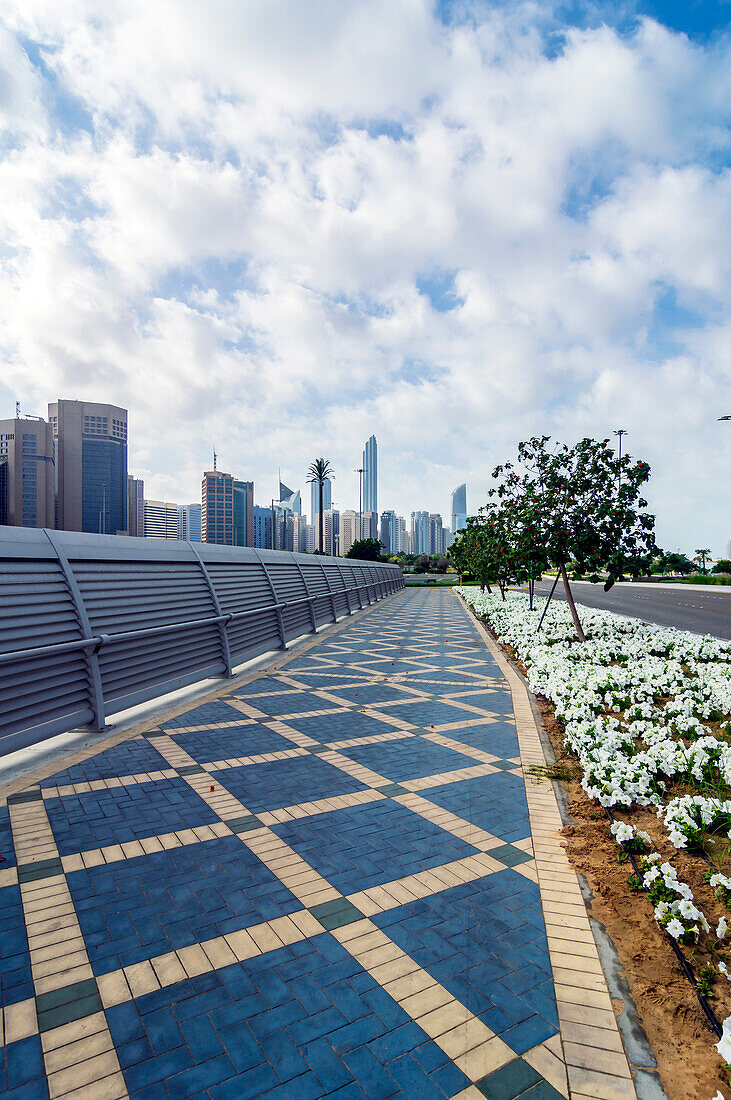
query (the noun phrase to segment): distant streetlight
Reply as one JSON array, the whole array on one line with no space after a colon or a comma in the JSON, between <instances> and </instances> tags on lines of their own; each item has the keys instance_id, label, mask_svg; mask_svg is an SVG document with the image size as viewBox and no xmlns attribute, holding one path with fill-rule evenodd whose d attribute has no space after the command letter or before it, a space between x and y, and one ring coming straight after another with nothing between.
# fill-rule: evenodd
<instances>
[{"instance_id":1,"label":"distant streetlight","mask_svg":"<svg viewBox=\"0 0 731 1100\"><path fill-rule=\"evenodd\" d=\"M629 433L624 429L618 429L613 431L619 440L619 460L618 483L618 494L621 489L621 469L622 447L622 437Z\"/></svg>"}]
</instances>

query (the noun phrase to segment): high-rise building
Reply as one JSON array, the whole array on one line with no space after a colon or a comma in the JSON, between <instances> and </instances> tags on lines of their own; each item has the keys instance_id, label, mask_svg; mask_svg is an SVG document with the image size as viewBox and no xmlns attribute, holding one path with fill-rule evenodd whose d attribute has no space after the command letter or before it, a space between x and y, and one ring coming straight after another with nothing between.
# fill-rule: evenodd
<instances>
[{"instance_id":1,"label":"high-rise building","mask_svg":"<svg viewBox=\"0 0 731 1100\"><path fill-rule=\"evenodd\" d=\"M39 417L19 417L14 419L0 420L0 524L14 526L55 528L53 440L51 425Z\"/></svg>"},{"instance_id":2,"label":"high-rise building","mask_svg":"<svg viewBox=\"0 0 731 1100\"><path fill-rule=\"evenodd\" d=\"M113 405L75 400L60 400L49 404L48 411L54 439L56 511L56 525L59 529L111 534L127 532L127 410Z\"/></svg>"},{"instance_id":3,"label":"high-rise building","mask_svg":"<svg viewBox=\"0 0 731 1100\"><path fill-rule=\"evenodd\" d=\"M174 503L155 500L145 499L143 503L143 537L150 538L179 539L179 506Z\"/></svg>"},{"instance_id":4,"label":"high-rise building","mask_svg":"<svg viewBox=\"0 0 731 1100\"><path fill-rule=\"evenodd\" d=\"M444 535L444 528L441 514L433 513L429 515L429 548L427 552L431 555L443 555L446 551L446 541Z\"/></svg>"},{"instance_id":5,"label":"high-rise building","mask_svg":"<svg viewBox=\"0 0 731 1100\"><path fill-rule=\"evenodd\" d=\"M293 491L279 480L279 488L280 496L279 503L281 507L297 515L301 514L301 496L299 490Z\"/></svg>"},{"instance_id":6,"label":"high-rise building","mask_svg":"<svg viewBox=\"0 0 731 1100\"><path fill-rule=\"evenodd\" d=\"M363 471L362 475L363 481L363 501L362 506L364 511L376 513L378 509L377 500L377 443L375 435L372 435L365 444L362 463Z\"/></svg>"},{"instance_id":7,"label":"high-rise building","mask_svg":"<svg viewBox=\"0 0 731 1100\"><path fill-rule=\"evenodd\" d=\"M409 534L404 517L395 516L395 553L410 553L410 545Z\"/></svg>"},{"instance_id":8,"label":"high-rise building","mask_svg":"<svg viewBox=\"0 0 731 1100\"><path fill-rule=\"evenodd\" d=\"M316 530L314 524L306 524L304 530L304 544L302 548L304 552L311 553L315 553L316 549Z\"/></svg>"},{"instance_id":9,"label":"high-rise building","mask_svg":"<svg viewBox=\"0 0 731 1100\"><path fill-rule=\"evenodd\" d=\"M320 488L318 482L311 482L311 514L314 526L317 526L317 516L320 509L319 490ZM323 512L332 508L332 486L330 478L325 478L323 482Z\"/></svg>"},{"instance_id":10,"label":"high-rise building","mask_svg":"<svg viewBox=\"0 0 731 1100\"><path fill-rule=\"evenodd\" d=\"M233 505L234 478L230 474L215 470L205 472L202 481L202 542L234 546Z\"/></svg>"},{"instance_id":11,"label":"high-rise building","mask_svg":"<svg viewBox=\"0 0 731 1100\"><path fill-rule=\"evenodd\" d=\"M364 510L361 516L361 533L359 537L365 539L378 539L378 514L373 511Z\"/></svg>"},{"instance_id":12,"label":"high-rise building","mask_svg":"<svg viewBox=\"0 0 731 1100\"><path fill-rule=\"evenodd\" d=\"M324 545L322 551L317 551L329 555L338 555L340 552L340 525L341 513L336 509L330 508L324 512L323 519L323 541ZM315 536L316 542L319 538L319 527L317 527Z\"/></svg>"},{"instance_id":13,"label":"high-rise building","mask_svg":"<svg viewBox=\"0 0 731 1100\"><path fill-rule=\"evenodd\" d=\"M202 509L201 504L191 504L178 506L178 518L179 538L186 541L195 542L202 542Z\"/></svg>"},{"instance_id":14,"label":"high-rise building","mask_svg":"<svg viewBox=\"0 0 731 1100\"><path fill-rule=\"evenodd\" d=\"M384 553L391 554L397 552L396 521L396 513L390 509L381 513L380 536L380 540L384 548Z\"/></svg>"},{"instance_id":15,"label":"high-rise building","mask_svg":"<svg viewBox=\"0 0 731 1100\"><path fill-rule=\"evenodd\" d=\"M133 537L143 537L144 531L144 481L129 475L127 479L127 534Z\"/></svg>"},{"instance_id":16,"label":"high-rise building","mask_svg":"<svg viewBox=\"0 0 731 1100\"><path fill-rule=\"evenodd\" d=\"M274 550L295 551L295 514L290 508L283 506L281 502L272 502L272 546Z\"/></svg>"},{"instance_id":17,"label":"high-rise building","mask_svg":"<svg viewBox=\"0 0 731 1100\"><path fill-rule=\"evenodd\" d=\"M413 511L411 515L410 552L416 555L430 554L430 534L429 513L425 511Z\"/></svg>"},{"instance_id":18,"label":"high-rise building","mask_svg":"<svg viewBox=\"0 0 731 1100\"><path fill-rule=\"evenodd\" d=\"M254 506L253 511L253 517L254 547L262 549L271 549L273 545L272 536L272 509Z\"/></svg>"},{"instance_id":19,"label":"high-rise building","mask_svg":"<svg viewBox=\"0 0 731 1100\"><path fill-rule=\"evenodd\" d=\"M253 481L243 481L233 480L233 537L234 545L241 546L253 546L253 507L254 485Z\"/></svg>"},{"instance_id":20,"label":"high-rise building","mask_svg":"<svg viewBox=\"0 0 731 1100\"><path fill-rule=\"evenodd\" d=\"M464 482L452 491L451 498L451 528L453 535L466 526L467 513L466 492L466 485Z\"/></svg>"},{"instance_id":21,"label":"high-rise building","mask_svg":"<svg viewBox=\"0 0 731 1100\"><path fill-rule=\"evenodd\" d=\"M351 510L346 510L341 513L340 522L340 552L342 556L346 556L354 542L360 538L360 526L358 513Z\"/></svg>"},{"instance_id":22,"label":"high-rise building","mask_svg":"<svg viewBox=\"0 0 731 1100\"><path fill-rule=\"evenodd\" d=\"M731 539L729 539L726 544L726 556L727 560L731 560Z\"/></svg>"}]
</instances>

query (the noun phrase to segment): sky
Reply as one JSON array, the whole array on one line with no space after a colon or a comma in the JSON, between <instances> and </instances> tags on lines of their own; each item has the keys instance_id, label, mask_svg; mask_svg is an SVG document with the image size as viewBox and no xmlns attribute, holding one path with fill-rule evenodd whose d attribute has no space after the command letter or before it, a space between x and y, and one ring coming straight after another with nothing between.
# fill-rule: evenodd
<instances>
[{"instance_id":1,"label":"sky","mask_svg":"<svg viewBox=\"0 0 731 1100\"><path fill-rule=\"evenodd\" d=\"M121 5L89 0L4 0L0 20L0 416L39 412L58 397L105 401L129 408L129 472L144 478L148 498L195 501L215 445L220 468L254 481L256 503L266 504L277 492L277 476L304 492L307 465L322 454L335 468L334 506L357 507L361 446L373 431L379 444L379 509L449 511L450 490L466 480L470 512L484 502L493 466L514 456L518 441L540 433L568 442L625 428L627 449L653 466L648 493L662 547L723 553L731 532L731 423L717 420L731 411L731 5L726 0L628 3L449 0L128 0Z\"/></svg>"}]
</instances>

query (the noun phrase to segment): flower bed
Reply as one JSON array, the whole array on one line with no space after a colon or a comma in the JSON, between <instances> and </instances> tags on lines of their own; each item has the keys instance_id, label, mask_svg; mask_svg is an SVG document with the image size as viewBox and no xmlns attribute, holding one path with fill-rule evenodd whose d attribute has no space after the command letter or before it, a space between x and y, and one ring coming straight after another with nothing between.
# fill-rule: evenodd
<instances>
[{"instance_id":1,"label":"flower bed","mask_svg":"<svg viewBox=\"0 0 731 1100\"><path fill-rule=\"evenodd\" d=\"M731 952L727 953L727 917L731 902L731 643L646 624L605 611L580 608L587 641L578 643L567 605L551 604L540 633L536 631L541 611L530 611L527 597L512 593L506 599L471 588L456 589L526 669L531 690L550 701L566 745L578 760L584 792L616 817L610 832L619 846L618 859L634 858L639 872L628 879L629 890L648 892L657 922L680 947L703 993L712 999L721 1021L731 1010ZM731 1047L723 1042L720 1054L728 1061ZM680 878L675 864L683 864Z\"/></svg>"}]
</instances>

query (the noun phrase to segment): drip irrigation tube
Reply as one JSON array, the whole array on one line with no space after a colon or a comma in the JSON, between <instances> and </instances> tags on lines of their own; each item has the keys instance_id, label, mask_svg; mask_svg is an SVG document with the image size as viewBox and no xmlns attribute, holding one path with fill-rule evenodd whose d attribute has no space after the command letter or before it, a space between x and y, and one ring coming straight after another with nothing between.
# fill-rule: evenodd
<instances>
[{"instance_id":1,"label":"drip irrigation tube","mask_svg":"<svg viewBox=\"0 0 731 1100\"><path fill-rule=\"evenodd\" d=\"M660 925L667 939L672 947L684 973L690 982L695 992L700 1005L709 1023L717 1036L721 1038L723 1030L712 1008L704 995L700 992L693 972L683 955L675 939ZM642 884L642 876L633 854L625 848L627 854L640 884ZM606 806L603 808L607 817L612 824L616 820ZM644 892L646 887L641 886Z\"/></svg>"}]
</instances>

